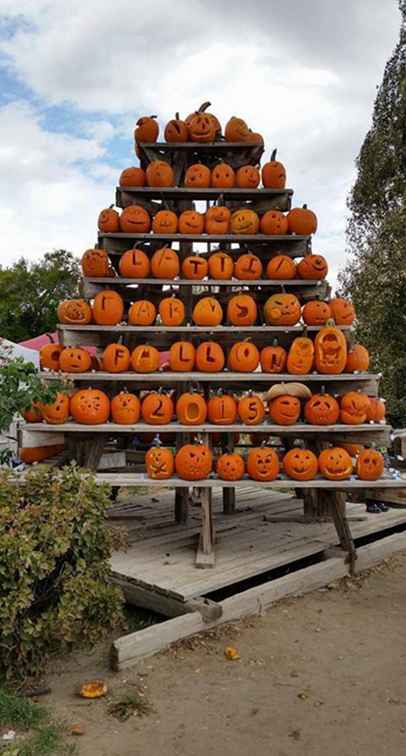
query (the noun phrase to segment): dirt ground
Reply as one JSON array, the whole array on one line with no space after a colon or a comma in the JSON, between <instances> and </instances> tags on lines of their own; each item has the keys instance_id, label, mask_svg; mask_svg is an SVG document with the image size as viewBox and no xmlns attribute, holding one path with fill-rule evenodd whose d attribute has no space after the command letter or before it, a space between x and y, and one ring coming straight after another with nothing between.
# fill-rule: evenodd
<instances>
[{"instance_id":1,"label":"dirt ground","mask_svg":"<svg viewBox=\"0 0 406 756\"><path fill-rule=\"evenodd\" d=\"M247 756L288 756L295 754L341 756L399 756L406 752L406 557L405 553L356 580L342 582L300 598L280 602L264 616L221 629L179 645L169 651L140 662L138 667L116 675L108 671L105 649L89 655L76 655L55 663L48 679L53 691L46 701L70 724L81 723L86 734L75 739L80 756L211 756ZM152 708L145 716L133 715L122 723L108 713L109 706L134 692L141 693ZM109 697L96 701L83 701L74 695L79 682L102 676L109 684ZM239 661L227 661L224 655L225 645L236 646L241 657Z\"/></svg>"}]
</instances>

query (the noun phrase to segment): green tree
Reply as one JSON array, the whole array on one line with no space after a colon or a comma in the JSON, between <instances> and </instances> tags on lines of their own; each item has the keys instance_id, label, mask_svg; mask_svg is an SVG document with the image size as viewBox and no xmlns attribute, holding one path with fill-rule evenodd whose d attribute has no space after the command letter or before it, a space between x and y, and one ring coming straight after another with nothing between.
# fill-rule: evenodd
<instances>
[{"instance_id":1,"label":"green tree","mask_svg":"<svg viewBox=\"0 0 406 756\"><path fill-rule=\"evenodd\" d=\"M357 178L349 198L348 205L351 213L347 229L350 257L339 278L341 292L353 299L357 313L357 336L371 351L373 367L383 373L382 392L387 398L390 419L395 426L406 426L406 0L400 0L401 26L399 41L385 68L383 79L376 96L371 127L366 136L357 159Z\"/></svg>"},{"instance_id":2,"label":"green tree","mask_svg":"<svg viewBox=\"0 0 406 756\"><path fill-rule=\"evenodd\" d=\"M54 331L57 322L56 309L60 300L77 296L80 272L78 260L70 253L64 250L56 250L46 254L39 261L29 262L23 257L10 267L0 269L0 336L15 342L19 342L49 331Z\"/></svg>"}]
</instances>

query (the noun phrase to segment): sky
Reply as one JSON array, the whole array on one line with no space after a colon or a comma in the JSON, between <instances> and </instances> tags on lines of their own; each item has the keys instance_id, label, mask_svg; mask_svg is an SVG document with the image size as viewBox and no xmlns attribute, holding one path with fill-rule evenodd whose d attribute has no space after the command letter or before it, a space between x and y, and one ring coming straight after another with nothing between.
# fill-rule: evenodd
<instances>
[{"instance_id":1,"label":"sky","mask_svg":"<svg viewBox=\"0 0 406 756\"><path fill-rule=\"evenodd\" d=\"M78 256L95 242L98 211L114 202L114 191L121 169L138 163L133 150L133 126L140 115L157 113L162 127L178 110L184 117L206 100L212 101L212 110L223 124L233 115L243 117L252 129L265 135L266 157L275 146L287 169L288 185L295 190L293 205L307 204L318 214L319 226L312 248L328 258L333 281L345 258L346 200L355 176L355 160L370 124L375 95L386 63L399 37L400 16L396 0L288 0L253 0L219 4L211 0L153 0L147 4L138 0L117 0L113 3L85 0L0 0L0 215L2 246L0 265L8 265L21 256L34 259L55 248L66 248Z\"/></svg>"}]
</instances>

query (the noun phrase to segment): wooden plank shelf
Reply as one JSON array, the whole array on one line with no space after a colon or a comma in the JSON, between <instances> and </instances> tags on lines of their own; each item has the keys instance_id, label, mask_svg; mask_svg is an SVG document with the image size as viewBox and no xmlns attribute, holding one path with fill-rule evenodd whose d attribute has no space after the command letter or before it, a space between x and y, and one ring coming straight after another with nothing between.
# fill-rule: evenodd
<instances>
[{"instance_id":1,"label":"wooden plank shelf","mask_svg":"<svg viewBox=\"0 0 406 756\"><path fill-rule=\"evenodd\" d=\"M258 482L246 477L239 481L224 481L214 477L196 481L188 481L175 477L165 480L153 480L141 473L120 473L119 480L119 485L124 487L139 486L182 488L214 488L220 486L224 488L237 488L239 492L247 488L256 487L260 490L265 489L277 490L290 489L323 489L341 491L346 491L354 489L377 488L405 488L405 480L397 479L387 476L381 478L375 481L366 481L353 477L343 481L331 481L318 477L309 481L299 481L280 475L276 480L269 482ZM96 482L101 483L109 483L117 486L117 475L113 473L96 473Z\"/></svg>"},{"instance_id":2,"label":"wooden plank shelf","mask_svg":"<svg viewBox=\"0 0 406 756\"><path fill-rule=\"evenodd\" d=\"M296 288L321 286L326 283L325 280L285 279L281 280L267 279L246 280L234 279L223 280L213 279L192 280L184 279L163 279L149 278L141 279L117 277L111 278L82 277L82 280L87 283L108 285L109 288L113 285L126 285L169 286L186 287L195 286L199 287L203 286L236 287L270 287L279 289L281 288L294 287Z\"/></svg>"},{"instance_id":3,"label":"wooden plank shelf","mask_svg":"<svg viewBox=\"0 0 406 756\"><path fill-rule=\"evenodd\" d=\"M199 425L182 425L176 422L163 425L153 425L141 422L130 425L121 425L111 422L95 425L87 425L71 422L58 425L50 425L46 423L26 423L24 429L31 431L48 432L103 433L109 432L116 433L154 432L159 433L173 432L178 433L231 433L235 432L246 433L268 433L275 436L294 435L316 435L345 434L353 432L360 433L389 433L391 429L390 425L375 423L356 425L348 425L340 424L328 426L316 426L304 423L299 423L289 426L284 426L268 423L249 426L237 423L230 425L216 425L207 423Z\"/></svg>"},{"instance_id":4,"label":"wooden plank shelf","mask_svg":"<svg viewBox=\"0 0 406 756\"><path fill-rule=\"evenodd\" d=\"M201 200L212 200L222 197L225 201L230 200L247 200L273 198L281 196L286 197L290 197L294 194L292 189L275 189L259 188L255 189L231 188L199 188L177 187L158 187L116 186L116 205L120 206L121 193L127 193L141 196L145 198L155 199L180 200L184 199Z\"/></svg>"},{"instance_id":5,"label":"wooden plank shelf","mask_svg":"<svg viewBox=\"0 0 406 756\"><path fill-rule=\"evenodd\" d=\"M207 153L212 153L219 150L224 151L244 151L258 149L264 146L258 143L238 142L229 142L224 140L220 141L207 143L189 142L170 143L166 142L140 143L139 146L142 149L157 149L166 152L187 151Z\"/></svg>"},{"instance_id":6,"label":"wooden plank shelf","mask_svg":"<svg viewBox=\"0 0 406 756\"><path fill-rule=\"evenodd\" d=\"M139 234L131 233L118 232L114 233L99 233L99 239L118 239L138 241L147 241L156 242L160 241L181 242L197 242L210 244L214 242L237 243L241 242L252 243L273 244L306 242L310 240L310 236L292 234L292 235L238 234L163 234L147 233Z\"/></svg>"},{"instance_id":7,"label":"wooden plank shelf","mask_svg":"<svg viewBox=\"0 0 406 756\"><path fill-rule=\"evenodd\" d=\"M175 334L179 333L186 334L204 334L208 338L213 335L219 336L228 334L238 339L245 335L246 337L254 335L275 334L281 334L286 333L300 335L305 331L310 332L319 332L323 326L307 326L303 325L289 326L273 326L263 325L236 327L236 326L199 326L194 325L178 326L134 326L126 324L114 326L58 324L57 329L66 332L97 333L111 333L117 335L125 333L138 334L142 336L144 334ZM342 331L352 331L352 326L336 326Z\"/></svg>"}]
</instances>

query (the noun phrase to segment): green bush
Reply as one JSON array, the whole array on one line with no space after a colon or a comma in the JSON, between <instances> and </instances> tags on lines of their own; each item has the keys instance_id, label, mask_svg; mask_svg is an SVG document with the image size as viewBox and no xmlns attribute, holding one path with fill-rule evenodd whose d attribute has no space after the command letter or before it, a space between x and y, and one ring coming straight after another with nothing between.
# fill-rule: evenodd
<instances>
[{"instance_id":1,"label":"green bush","mask_svg":"<svg viewBox=\"0 0 406 756\"><path fill-rule=\"evenodd\" d=\"M9 678L33 675L43 670L44 661L50 653L69 650L75 646L97 642L109 631L123 622L123 605L121 591L109 584L109 559L113 544L113 535L105 524L105 511L109 503L109 487L97 485L93 475L74 466L69 466L59 469L37 465L18 481L11 471L0 470L0 674Z\"/></svg>"}]
</instances>

